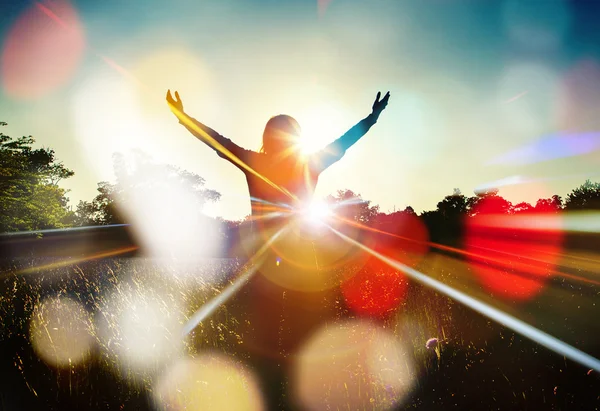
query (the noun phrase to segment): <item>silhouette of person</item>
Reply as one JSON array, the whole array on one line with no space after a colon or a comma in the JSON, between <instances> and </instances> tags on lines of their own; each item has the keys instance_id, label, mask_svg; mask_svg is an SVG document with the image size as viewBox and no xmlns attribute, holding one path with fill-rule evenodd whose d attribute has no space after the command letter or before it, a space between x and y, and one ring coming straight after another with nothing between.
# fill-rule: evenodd
<instances>
[{"instance_id":1,"label":"silhouette of person","mask_svg":"<svg viewBox=\"0 0 600 411\"><path fill-rule=\"evenodd\" d=\"M209 127L189 116L184 110L183 104L177 91L174 99L169 89L166 96L169 106L179 120L192 134L215 150L219 156L231 162L245 174L250 195L253 223L260 236L251 235L253 242L257 237L272 238L272 233L289 221L287 217L304 208L311 201L320 174L343 157L347 150L369 131L386 107L390 96L389 91L382 99L379 91L372 106L372 112L336 140L312 155L301 155L299 148L301 133L298 121L287 115L277 115L268 121L264 130L262 149L258 152L244 149ZM262 376L270 409L281 409L287 400L286 393L287 358L324 318L332 318L334 304L324 304L324 298L331 296L327 290L304 292L294 286L311 281L310 268L305 267L315 261L314 244L296 240L293 235L289 241L282 239L282 247L268 251L259 271L262 275L254 276L237 296L231 310L244 318L238 327L239 334L244 336L243 349L258 355L250 356ZM289 252L294 255L289 264L279 266L279 255ZM320 286L320 277L316 275L314 282ZM280 282L283 276L285 285Z\"/></svg>"},{"instance_id":2,"label":"silhouette of person","mask_svg":"<svg viewBox=\"0 0 600 411\"><path fill-rule=\"evenodd\" d=\"M306 156L301 155L298 144L301 137L301 130L297 120L287 115L276 115L267 122L263 135L263 143L260 152L244 149L207 126L186 114L177 90L174 99L169 89L166 96L169 106L179 120L192 134L215 150L219 156L233 163L245 174L250 195L252 215L255 219L274 214L275 210L283 211L305 207L311 200L320 174L343 157L347 150L369 131L387 105L390 95L389 91L382 99L379 91L372 107L372 112L339 138L318 152Z\"/></svg>"}]
</instances>

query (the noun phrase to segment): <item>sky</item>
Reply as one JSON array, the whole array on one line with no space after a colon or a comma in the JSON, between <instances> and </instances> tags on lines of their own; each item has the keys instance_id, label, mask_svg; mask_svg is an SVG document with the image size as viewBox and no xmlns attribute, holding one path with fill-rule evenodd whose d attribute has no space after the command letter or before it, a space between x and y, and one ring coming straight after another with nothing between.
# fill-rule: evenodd
<instances>
[{"instance_id":1,"label":"sky","mask_svg":"<svg viewBox=\"0 0 600 411\"><path fill-rule=\"evenodd\" d=\"M76 173L63 183L74 207L79 200L92 200L99 181L114 181L112 154L141 148L158 161L175 165L205 177L206 186L222 193L221 201L206 208L206 213L239 220L251 212L244 175L187 132L170 112L164 100L166 89L179 90L186 112L247 149L259 150L265 123L271 116L284 113L297 118L310 145L316 149L334 140L369 113L377 91L391 91L390 103L376 125L336 164L321 175L316 195L321 198L340 189L351 189L386 212L411 206L418 212L435 209L436 203L459 187L466 196L481 187L498 186L501 195L514 203L557 195L565 196L588 178L600 180L600 96L600 31L595 29L600 17L600 0L420 0L327 0L203 0L87 1L44 0L3 2L0 6L0 120L9 123L2 131L10 136L33 135L38 145L55 149L57 158Z\"/></svg>"}]
</instances>

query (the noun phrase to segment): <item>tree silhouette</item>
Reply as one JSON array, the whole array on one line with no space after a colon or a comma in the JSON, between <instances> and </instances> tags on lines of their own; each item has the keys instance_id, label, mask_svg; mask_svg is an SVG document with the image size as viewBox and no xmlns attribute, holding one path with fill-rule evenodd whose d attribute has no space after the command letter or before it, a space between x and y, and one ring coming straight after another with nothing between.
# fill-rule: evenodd
<instances>
[{"instance_id":1,"label":"tree silhouette","mask_svg":"<svg viewBox=\"0 0 600 411\"><path fill-rule=\"evenodd\" d=\"M507 214L512 212L512 203L509 201L498 195L499 190L494 188L482 191L475 191L475 197L471 197L467 200L468 214L470 216L474 216L479 213L482 206L485 206L486 213L501 214Z\"/></svg>"},{"instance_id":2,"label":"tree silhouette","mask_svg":"<svg viewBox=\"0 0 600 411\"><path fill-rule=\"evenodd\" d=\"M558 212L563 209L563 202L561 197L557 195L553 195L551 198L543 199L538 199L536 203L535 210L537 212Z\"/></svg>"},{"instance_id":3,"label":"tree silhouette","mask_svg":"<svg viewBox=\"0 0 600 411\"><path fill-rule=\"evenodd\" d=\"M338 190L335 196L330 195L326 198L326 202L330 204L334 209L336 215L355 222L363 224L368 224L375 221L376 218L379 214L379 205L372 206L370 205L371 201L363 200L360 194L356 194L352 191L348 189L344 190Z\"/></svg>"},{"instance_id":4,"label":"tree silhouette","mask_svg":"<svg viewBox=\"0 0 600 411\"><path fill-rule=\"evenodd\" d=\"M535 211L535 207L534 207L530 204L526 202L522 202L513 206L512 211L512 212L516 214L525 213L530 213ZM540 201L539 199L538 202Z\"/></svg>"},{"instance_id":5,"label":"tree silhouette","mask_svg":"<svg viewBox=\"0 0 600 411\"><path fill-rule=\"evenodd\" d=\"M441 201L437 203L436 211L423 213L421 216L428 228L431 237L434 241L441 242L452 243L461 236L463 222L468 210L468 198L461 193L460 189L455 188L452 194L447 196Z\"/></svg>"},{"instance_id":6,"label":"tree silhouette","mask_svg":"<svg viewBox=\"0 0 600 411\"><path fill-rule=\"evenodd\" d=\"M412 207L410 206L408 206L402 211L407 214L416 215L416 213Z\"/></svg>"},{"instance_id":7,"label":"tree silhouette","mask_svg":"<svg viewBox=\"0 0 600 411\"><path fill-rule=\"evenodd\" d=\"M460 189L455 188L453 194L447 196L441 201L437 205L437 209L443 218L447 220L454 220L461 219L467 212L467 198L461 193Z\"/></svg>"},{"instance_id":8,"label":"tree silhouette","mask_svg":"<svg viewBox=\"0 0 600 411\"><path fill-rule=\"evenodd\" d=\"M90 202L84 201L80 201L77 206L75 213L76 216L74 225L82 226L93 225L102 225L119 224L125 222L122 216L118 211L116 200L116 185L104 181L98 183L97 189L98 193L94 199Z\"/></svg>"},{"instance_id":9,"label":"tree silhouette","mask_svg":"<svg viewBox=\"0 0 600 411\"><path fill-rule=\"evenodd\" d=\"M577 210L591 209L592 210L600 210L600 183L596 182L592 182L588 179L580 186L576 188L570 193L567 196L565 203L565 209L570 211Z\"/></svg>"},{"instance_id":10,"label":"tree silhouette","mask_svg":"<svg viewBox=\"0 0 600 411\"><path fill-rule=\"evenodd\" d=\"M420 217L424 223L428 230L430 239L434 242L438 242L451 241L448 237L448 233L452 230L444 230L444 220L442 215L439 210L428 210L430 211L425 211L420 214Z\"/></svg>"},{"instance_id":11,"label":"tree silhouette","mask_svg":"<svg viewBox=\"0 0 600 411\"><path fill-rule=\"evenodd\" d=\"M174 166L155 162L150 156L141 151L137 150L126 156L117 152L113 157L114 168L117 179L116 183L102 182L98 183L98 195L90 202L82 201L78 204L76 213L78 225L90 224L103 225L125 223L131 223L124 210L144 209L151 205L157 212L175 214L181 207L196 209L199 215L207 201L216 201L221 197L217 191L205 188L205 180L201 176ZM185 199L180 198L184 195Z\"/></svg>"}]
</instances>

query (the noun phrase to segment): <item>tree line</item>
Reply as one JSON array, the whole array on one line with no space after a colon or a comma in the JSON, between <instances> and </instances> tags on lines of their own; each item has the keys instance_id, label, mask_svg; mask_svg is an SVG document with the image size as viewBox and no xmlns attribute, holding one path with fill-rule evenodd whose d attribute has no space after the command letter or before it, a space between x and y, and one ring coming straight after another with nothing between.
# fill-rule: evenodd
<instances>
[{"instance_id":1,"label":"tree line","mask_svg":"<svg viewBox=\"0 0 600 411\"><path fill-rule=\"evenodd\" d=\"M32 231L56 228L131 223L131 217L121 210L128 210L128 204L135 208L136 202L151 201L157 210L178 210L182 205L177 203L174 193L186 193L185 202L195 210L202 210L206 204L220 200L220 193L205 186L205 181L201 176L171 165L157 163L141 151L126 157L122 154L115 154L113 159L116 178L114 183L103 181L98 183L96 196L89 201L79 201L74 210L69 205L68 192L58 184L75 173L60 162L51 148L34 148L35 139L30 136L15 139L0 132L0 232ZM476 214L483 202L492 207L494 212L503 214L556 213L563 211L600 210L600 183L587 180L581 185L573 189L564 199L558 195L540 199L534 204L523 202L513 204L499 195L498 189L485 190L466 197L458 188L438 202L435 210L424 211L418 215L427 227L431 240L441 242L452 242L461 236L465 218ZM412 207L390 213L382 212L379 207L350 190L340 190L324 199L336 207L336 214L365 226L373 226L383 229L407 215L417 216ZM227 230L237 228L248 221L227 221L217 218L226 235ZM0 122L0 126L7 126L5 122Z\"/></svg>"}]
</instances>

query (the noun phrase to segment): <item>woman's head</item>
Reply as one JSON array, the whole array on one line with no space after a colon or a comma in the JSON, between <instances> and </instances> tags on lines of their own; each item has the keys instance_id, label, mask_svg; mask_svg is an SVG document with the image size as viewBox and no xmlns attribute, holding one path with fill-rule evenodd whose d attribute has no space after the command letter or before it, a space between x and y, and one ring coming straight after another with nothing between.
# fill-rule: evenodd
<instances>
[{"instance_id":1,"label":"woman's head","mask_svg":"<svg viewBox=\"0 0 600 411\"><path fill-rule=\"evenodd\" d=\"M261 150L262 152L270 154L282 154L286 153L290 154L297 142L301 132L299 124L293 117L286 115L278 115L273 117L267 122L263 135L263 144Z\"/></svg>"}]
</instances>

